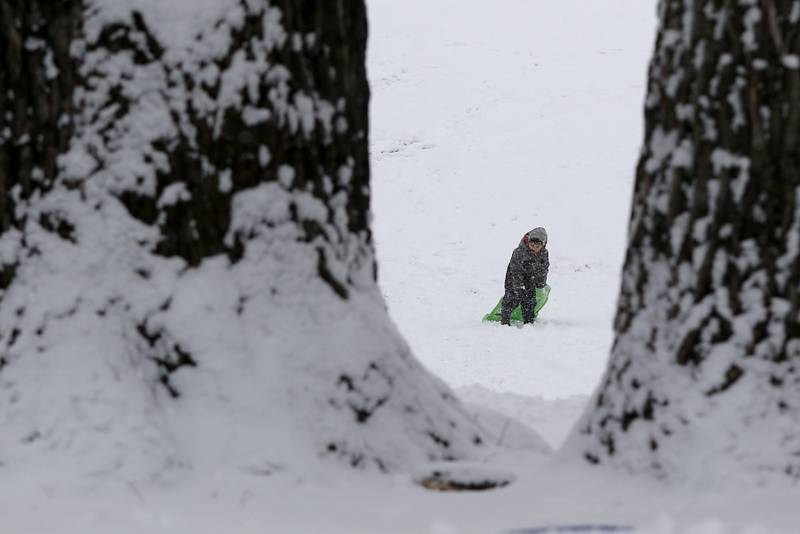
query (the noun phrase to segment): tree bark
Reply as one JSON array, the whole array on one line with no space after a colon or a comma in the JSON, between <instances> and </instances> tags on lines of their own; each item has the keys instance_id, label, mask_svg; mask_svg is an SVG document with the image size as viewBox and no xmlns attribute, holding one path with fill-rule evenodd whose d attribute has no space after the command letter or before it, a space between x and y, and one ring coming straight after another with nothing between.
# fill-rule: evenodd
<instances>
[{"instance_id":1,"label":"tree bark","mask_svg":"<svg viewBox=\"0 0 800 534\"><path fill-rule=\"evenodd\" d=\"M188 457L281 469L298 468L297 458L334 457L349 465L391 471L423 461L469 457L481 451L482 435L449 391L418 364L390 322L378 289L369 217L368 88L365 69L367 25L365 4L359 0L306 1L224 0L217 2L148 2L140 0L60 0L52 2L0 1L0 46L8 68L0 71L0 377L0 425L11 439L0 446L0 461L40 461L46 450L72 455L70 462L79 472L114 472L130 478L161 477L185 466ZM188 420L197 421L206 439L180 432Z\"/></svg>"},{"instance_id":2,"label":"tree bark","mask_svg":"<svg viewBox=\"0 0 800 534\"><path fill-rule=\"evenodd\" d=\"M735 458L744 476L800 475L798 423L800 419L798 290L800 270L800 154L797 137L800 106L798 21L800 2L775 0L752 2L665 0L659 2L659 29L650 68L645 113L646 133L636 176L628 246L615 325L615 339L606 373L582 426L582 453L588 460L671 477L724 477L726 461Z\"/></svg>"}]
</instances>

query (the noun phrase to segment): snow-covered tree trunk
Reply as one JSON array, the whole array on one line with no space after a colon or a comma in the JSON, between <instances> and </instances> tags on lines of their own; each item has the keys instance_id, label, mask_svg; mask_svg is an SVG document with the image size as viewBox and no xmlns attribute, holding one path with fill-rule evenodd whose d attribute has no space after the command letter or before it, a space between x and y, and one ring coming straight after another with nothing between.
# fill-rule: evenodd
<instances>
[{"instance_id":1,"label":"snow-covered tree trunk","mask_svg":"<svg viewBox=\"0 0 800 534\"><path fill-rule=\"evenodd\" d=\"M180 469L227 468L262 473L297 468L317 457L337 458L353 466L390 470L425 461L467 457L481 449L482 437L445 386L418 364L389 320L379 292L369 224L368 89L365 70L366 12L363 0L276 1L256 0L16 0L0 2L0 48L5 66L0 71L0 429L0 466L9 469L50 461L79 475L89 473L135 479L170 476Z\"/></svg>"},{"instance_id":2,"label":"snow-covered tree trunk","mask_svg":"<svg viewBox=\"0 0 800 534\"><path fill-rule=\"evenodd\" d=\"M800 476L800 257L800 124L800 0L661 0L656 48L649 70L645 140L637 172L627 252L615 325L616 335L608 368L575 440L587 460L670 477L713 480L739 475L747 479L777 475L793 478Z\"/></svg>"}]
</instances>

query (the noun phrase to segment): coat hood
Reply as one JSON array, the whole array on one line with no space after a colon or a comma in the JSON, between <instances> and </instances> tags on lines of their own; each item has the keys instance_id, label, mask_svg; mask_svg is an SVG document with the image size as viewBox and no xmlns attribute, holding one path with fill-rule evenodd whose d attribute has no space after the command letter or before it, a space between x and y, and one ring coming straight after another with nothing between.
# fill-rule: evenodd
<instances>
[{"instance_id":1,"label":"coat hood","mask_svg":"<svg viewBox=\"0 0 800 534\"><path fill-rule=\"evenodd\" d=\"M525 234L522 239L523 245L527 246L530 241L535 240L540 240L544 244L545 248L547 244L547 234L546 230L542 227L537 227L530 231Z\"/></svg>"}]
</instances>

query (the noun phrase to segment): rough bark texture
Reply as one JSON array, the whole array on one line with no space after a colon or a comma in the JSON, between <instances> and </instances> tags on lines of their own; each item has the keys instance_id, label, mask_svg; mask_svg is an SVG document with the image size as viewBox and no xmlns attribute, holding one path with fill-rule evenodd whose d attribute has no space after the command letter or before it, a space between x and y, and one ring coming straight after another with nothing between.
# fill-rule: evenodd
<instances>
[{"instance_id":1,"label":"rough bark texture","mask_svg":"<svg viewBox=\"0 0 800 534\"><path fill-rule=\"evenodd\" d=\"M341 299L348 297L349 268L367 262L373 264L369 223L368 108L369 92L365 70L367 26L365 5L357 1L279 3L239 1L245 19L232 25L225 49L203 58L188 54L165 57L166 49L140 12L134 8L125 16L108 18L100 4L76 0L38 1L11 0L0 3L0 47L6 67L0 71L0 233L19 231L15 246L6 245L0 256L0 297L12 282L21 259L41 252L24 239L33 215L36 228L75 243L74 222L60 209L27 209L31 201L59 185L86 194L94 177L117 198L134 218L159 228L159 238L151 247L154 254L184 259L191 267L220 252L237 262L250 235L231 227L232 200L237 193L263 183L280 183L283 190L301 192L329 206L326 216L308 217L292 202L289 217L299 228L294 240L317 243L319 275ZM247 80L225 83L224 75L236 66L252 69ZM171 124L148 131L148 112ZM354 248L349 235L359 235L359 242ZM208 37L198 30L197 42Z\"/></svg>"},{"instance_id":2,"label":"rough bark texture","mask_svg":"<svg viewBox=\"0 0 800 534\"><path fill-rule=\"evenodd\" d=\"M798 427L800 342L798 289L800 285L800 151L798 147L800 92L800 2L793 0L661 0L657 41L650 67L645 113L646 134L637 170L627 253L615 327L616 336L608 368L583 427L585 457L592 462L620 465L636 471L649 470L665 476L689 476L690 466L700 466L698 477L730 457L740 460L742 472L800 474Z\"/></svg>"},{"instance_id":3,"label":"rough bark texture","mask_svg":"<svg viewBox=\"0 0 800 534\"><path fill-rule=\"evenodd\" d=\"M329 118L333 128L305 128L295 122L305 120L276 108L275 79L268 77L239 90L236 106L273 112L249 119L235 108L213 115L202 112L191 99L183 109L172 109L182 123L178 136L150 139L151 158L165 157L168 164L156 175L157 190L124 189L119 196L133 215L147 223L160 222L162 238L156 250L163 255L178 255L194 265L207 256L225 252L235 259L239 246L224 243L230 224L230 198L237 192L260 183L278 180L282 165L293 168L289 188L306 191L325 202L345 191L349 231L367 231L368 197L367 111L369 92L365 74L366 14L362 2L283 2L277 6L282 12L281 24L288 37L271 49L269 60L286 67L291 74L290 88L281 98L297 94L338 105ZM163 49L142 18L135 15L129 24L109 24L87 49L134 49L136 65L158 64L171 88L186 92L199 91L212 100L219 96L221 81L213 75L199 82L192 73L183 72L184 64L162 58ZM243 25L233 31L228 53L216 59L211 68L223 73L233 62L253 60L264 50L256 50L267 38L262 11L249 10ZM176 203L164 209L157 204L162 193L175 183L184 184L192 201ZM126 114L125 85L130 82L124 78L116 80L109 90L119 96L117 116ZM322 233L317 224L294 215L295 222L305 226L305 238L310 241ZM343 298L346 294L345 283L328 275L324 259L320 259L320 272ZM344 185L335 180L343 167L352 175ZM117 133L110 127L103 143L111 141ZM223 173L229 183L221 187L217 179ZM101 70L90 74L103 78L107 74ZM337 123L347 124L347 129L335 129Z\"/></svg>"},{"instance_id":4,"label":"rough bark texture","mask_svg":"<svg viewBox=\"0 0 800 534\"><path fill-rule=\"evenodd\" d=\"M7 0L0 3L0 52L4 66L0 71L0 234L12 228L22 229L26 217L15 209L17 203L24 202L36 192L47 191L57 176L57 157L67 150L72 131L71 121L74 110L72 99L76 82L76 63L69 53L69 46L79 30L81 18L80 3L72 1ZM17 263L0 253L0 296L13 277ZM66 236L69 232L69 227L47 219L44 224Z\"/></svg>"},{"instance_id":5,"label":"rough bark texture","mask_svg":"<svg viewBox=\"0 0 800 534\"><path fill-rule=\"evenodd\" d=\"M365 60L367 30L365 5L358 1L310 2L280 2L283 29L288 36L270 52L270 60L285 66L291 73L290 91L332 103L330 130L298 127L299 118L280 111L246 122L242 114L230 110L220 116L199 112L192 101L174 112L176 122L183 122L178 132L149 139L144 159L148 164L163 157L152 188L144 188L146 177L136 176L136 183L126 183L115 192L133 216L148 224L159 222L162 236L156 251L167 256L176 255L195 265L205 257L224 252L235 258L241 247L223 242L230 225L230 198L238 191L278 179L281 164L294 168L290 188L307 191L324 202L345 192L349 231L369 233L368 99ZM0 43L5 65L0 77L0 231L23 224L15 214L15 204L52 185L58 173L57 157L67 151L74 129L75 101L80 104L81 94L106 81L109 98L88 120L103 124L98 130L103 148L92 154L98 170L115 150L106 148L127 133L114 126L130 112L127 90L131 77L112 78L100 65L78 70L79 59L69 51L79 36L87 7L77 0L37 1L11 0L0 3ZM183 64L163 59L164 49L136 11L130 19L107 24L98 36L88 41L79 53L130 50L132 68L156 65L171 88L202 91L209 99L217 98L221 82L212 76L200 82L182 70ZM215 67L221 72L242 54L252 60L258 41L266 38L261 12L248 9L247 22L233 32L228 53L217 58ZM241 88L237 105L261 109L275 109L274 80L264 77L256 86ZM158 198L174 183L183 183L191 201L158 206ZM314 223L294 214L309 242L322 233ZM345 297L345 284L330 277L331 285ZM227 185L220 187L218 177L224 172ZM320 262L321 273L328 278L323 257ZM348 180L336 180L344 168ZM7 285L11 275L6 271L3 278Z\"/></svg>"}]
</instances>

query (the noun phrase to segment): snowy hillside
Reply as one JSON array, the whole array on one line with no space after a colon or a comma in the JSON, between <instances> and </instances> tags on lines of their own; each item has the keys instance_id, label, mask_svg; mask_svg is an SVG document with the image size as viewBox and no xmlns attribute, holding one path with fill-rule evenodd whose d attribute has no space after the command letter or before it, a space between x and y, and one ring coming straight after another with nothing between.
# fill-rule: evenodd
<instances>
[{"instance_id":1,"label":"snowy hillside","mask_svg":"<svg viewBox=\"0 0 800 534\"><path fill-rule=\"evenodd\" d=\"M513 0L486 11L479 2L437 1L426 7L426 16L417 21L409 4L377 0L370 3L371 24L368 71L372 81L372 148L375 231L381 283L391 313L419 359L454 387L479 384L490 390L551 399L589 396L605 365L611 341L611 323L617 296L634 168L641 138L645 73L654 34L655 1L560 2L558 9L541 2ZM519 330L480 324L480 319L500 299L507 262L523 233L540 224L549 230L551 298L536 327Z\"/></svg>"}]
</instances>

